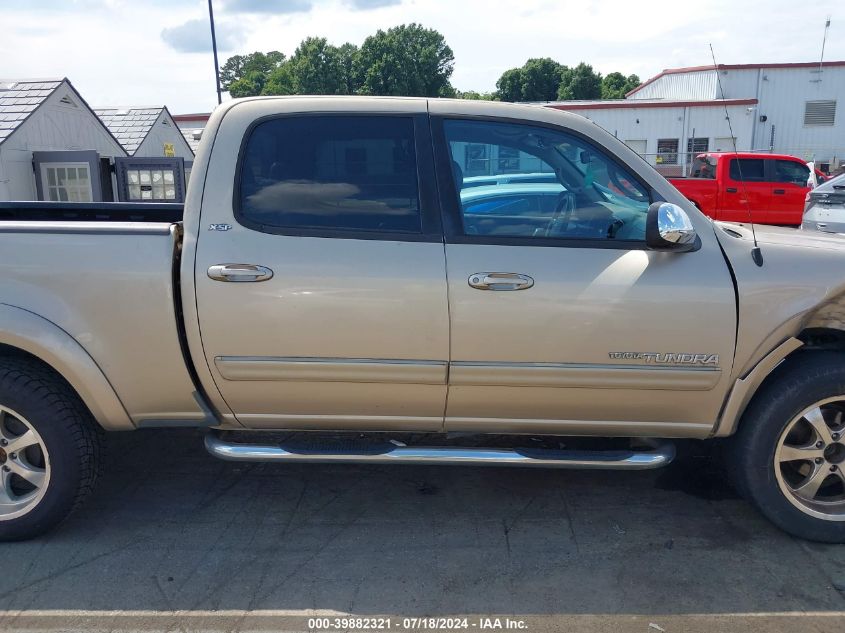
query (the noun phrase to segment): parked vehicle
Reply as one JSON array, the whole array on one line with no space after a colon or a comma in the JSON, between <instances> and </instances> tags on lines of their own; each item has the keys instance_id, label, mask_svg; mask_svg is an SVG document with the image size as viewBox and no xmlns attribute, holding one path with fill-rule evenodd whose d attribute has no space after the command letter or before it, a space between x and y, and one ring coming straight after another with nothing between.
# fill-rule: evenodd
<instances>
[{"instance_id":1,"label":"parked vehicle","mask_svg":"<svg viewBox=\"0 0 845 633\"><path fill-rule=\"evenodd\" d=\"M713 219L734 222L749 222L778 225L800 225L805 197L810 188L808 184L810 169L804 162L793 156L774 154L719 152L700 154L695 158L689 178L669 178L671 183L703 212Z\"/></svg>"},{"instance_id":2,"label":"parked vehicle","mask_svg":"<svg viewBox=\"0 0 845 633\"><path fill-rule=\"evenodd\" d=\"M845 174L842 174L818 186L807 194L802 226L803 229L819 231L827 233L845 234Z\"/></svg>"},{"instance_id":3,"label":"parked vehicle","mask_svg":"<svg viewBox=\"0 0 845 633\"><path fill-rule=\"evenodd\" d=\"M217 458L245 461L482 464L575 468L641 469L662 466L673 458L672 438L726 439L728 464L737 486L774 523L793 534L820 541L845 542L845 243L838 238L771 227L757 227L756 242L747 226L712 222L624 144L579 116L546 108L461 100L336 97L238 99L217 108L204 131L184 205L5 203L0 205L0 420L0 539L30 538L56 525L89 494L97 476L102 431L183 427L205 428L205 446ZM555 172L558 183L502 183L465 192L463 173L480 156L498 156L494 169ZM519 187L547 188L535 213L497 213L494 186L505 200Z\"/></svg>"}]
</instances>

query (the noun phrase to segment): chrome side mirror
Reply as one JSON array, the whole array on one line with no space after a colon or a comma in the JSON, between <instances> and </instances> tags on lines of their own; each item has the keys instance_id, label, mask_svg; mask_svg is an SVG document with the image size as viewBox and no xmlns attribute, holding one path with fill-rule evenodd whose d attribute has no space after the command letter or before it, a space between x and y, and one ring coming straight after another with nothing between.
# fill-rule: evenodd
<instances>
[{"instance_id":1,"label":"chrome side mirror","mask_svg":"<svg viewBox=\"0 0 845 633\"><path fill-rule=\"evenodd\" d=\"M674 251L681 252L695 250L698 244L697 234L687 213L680 207L674 204L666 202L656 202L649 206L646 222L646 242L649 247L655 250Z\"/></svg>"}]
</instances>

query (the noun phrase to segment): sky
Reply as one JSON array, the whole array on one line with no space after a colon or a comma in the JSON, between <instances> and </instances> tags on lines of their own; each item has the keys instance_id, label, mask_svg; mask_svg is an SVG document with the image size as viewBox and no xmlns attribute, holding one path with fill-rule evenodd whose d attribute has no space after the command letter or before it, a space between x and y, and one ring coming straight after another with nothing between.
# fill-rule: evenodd
<instances>
[{"instance_id":1,"label":"sky","mask_svg":"<svg viewBox=\"0 0 845 633\"><path fill-rule=\"evenodd\" d=\"M826 17L832 17L824 56L826 60L845 60L845 10L836 11L833 0L820 0L806 4L788 0L710 0L706 2L606 0L232 0L213 0L221 65L229 55L278 49L289 56L305 36L321 36L338 45L348 41L359 45L374 31L413 21L442 32L455 55L453 85L460 90L491 91L502 72L533 57L551 57L569 66L585 61L604 74L615 71L647 78L665 68L711 64L709 42L713 45L719 64L818 61ZM0 77L4 79L67 77L93 107L167 105L173 114L210 111L216 103L207 0L0 0Z\"/></svg>"}]
</instances>

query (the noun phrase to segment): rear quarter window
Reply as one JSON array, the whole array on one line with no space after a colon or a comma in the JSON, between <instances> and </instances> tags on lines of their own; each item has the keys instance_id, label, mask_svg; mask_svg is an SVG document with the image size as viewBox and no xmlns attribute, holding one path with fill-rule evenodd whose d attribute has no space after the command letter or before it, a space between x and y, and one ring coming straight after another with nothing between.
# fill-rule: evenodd
<instances>
[{"instance_id":1,"label":"rear quarter window","mask_svg":"<svg viewBox=\"0 0 845 633\"><path fill-rule=\"evenodd\" d=\"M291 116L266 120L255 126L250 133L242 157L237 185L236 214L241 222L251 228L272 232L302 229L315 232L421 233L421 223L413 121L410 117L356 116Z\"/></svg>"}]
</instances>

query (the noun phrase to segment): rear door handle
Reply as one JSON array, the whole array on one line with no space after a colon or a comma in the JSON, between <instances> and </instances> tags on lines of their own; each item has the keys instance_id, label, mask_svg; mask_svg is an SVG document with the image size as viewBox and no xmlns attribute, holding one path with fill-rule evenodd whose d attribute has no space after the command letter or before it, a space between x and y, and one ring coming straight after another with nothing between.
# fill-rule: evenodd
<instances>
[{"instance_id":1,"label":"rear door handle","mask_svg":"<svg viewBox=\"0 0 845 633\"><path fill-rule=\"evenodd\" d=\"M208 277L214 280L228 282L257 282L269 280L273 277L273 271L267 267L250 264L219 264L209 267L208 272Z\"/></svg>"},{"instance_id":2,"label":"rear door handle","mask_svg":"<svg viewBox=\"0 0 845 633\"><path fill-rule=\"evenodd\" d=\"M522 274L503 272L480 272L469 275L468 282L471 287L481 290L503 291L522 290L530 288L534 285L534 280L530 276Z\"/></svg>"},{"instance_id":3,"label":"rear door handle","mask_svg":"<svg viewBox=\"0 0 845 633\"><path fill-rule=\"evenodd\" d=\"M729 187L725 189L727 193L737 193L737 188L731 187Z\"/></svg>"},{"instance_id":4,"label":"rear door handle","mask_svg":"<svg viewBox=\"0 0 845 633\"><path fill-rule=\"evenodd\" d=\"M786 193L785 189L774 189L773 192L776 195L783 195Z\"/></svg>"}]
</instances>

